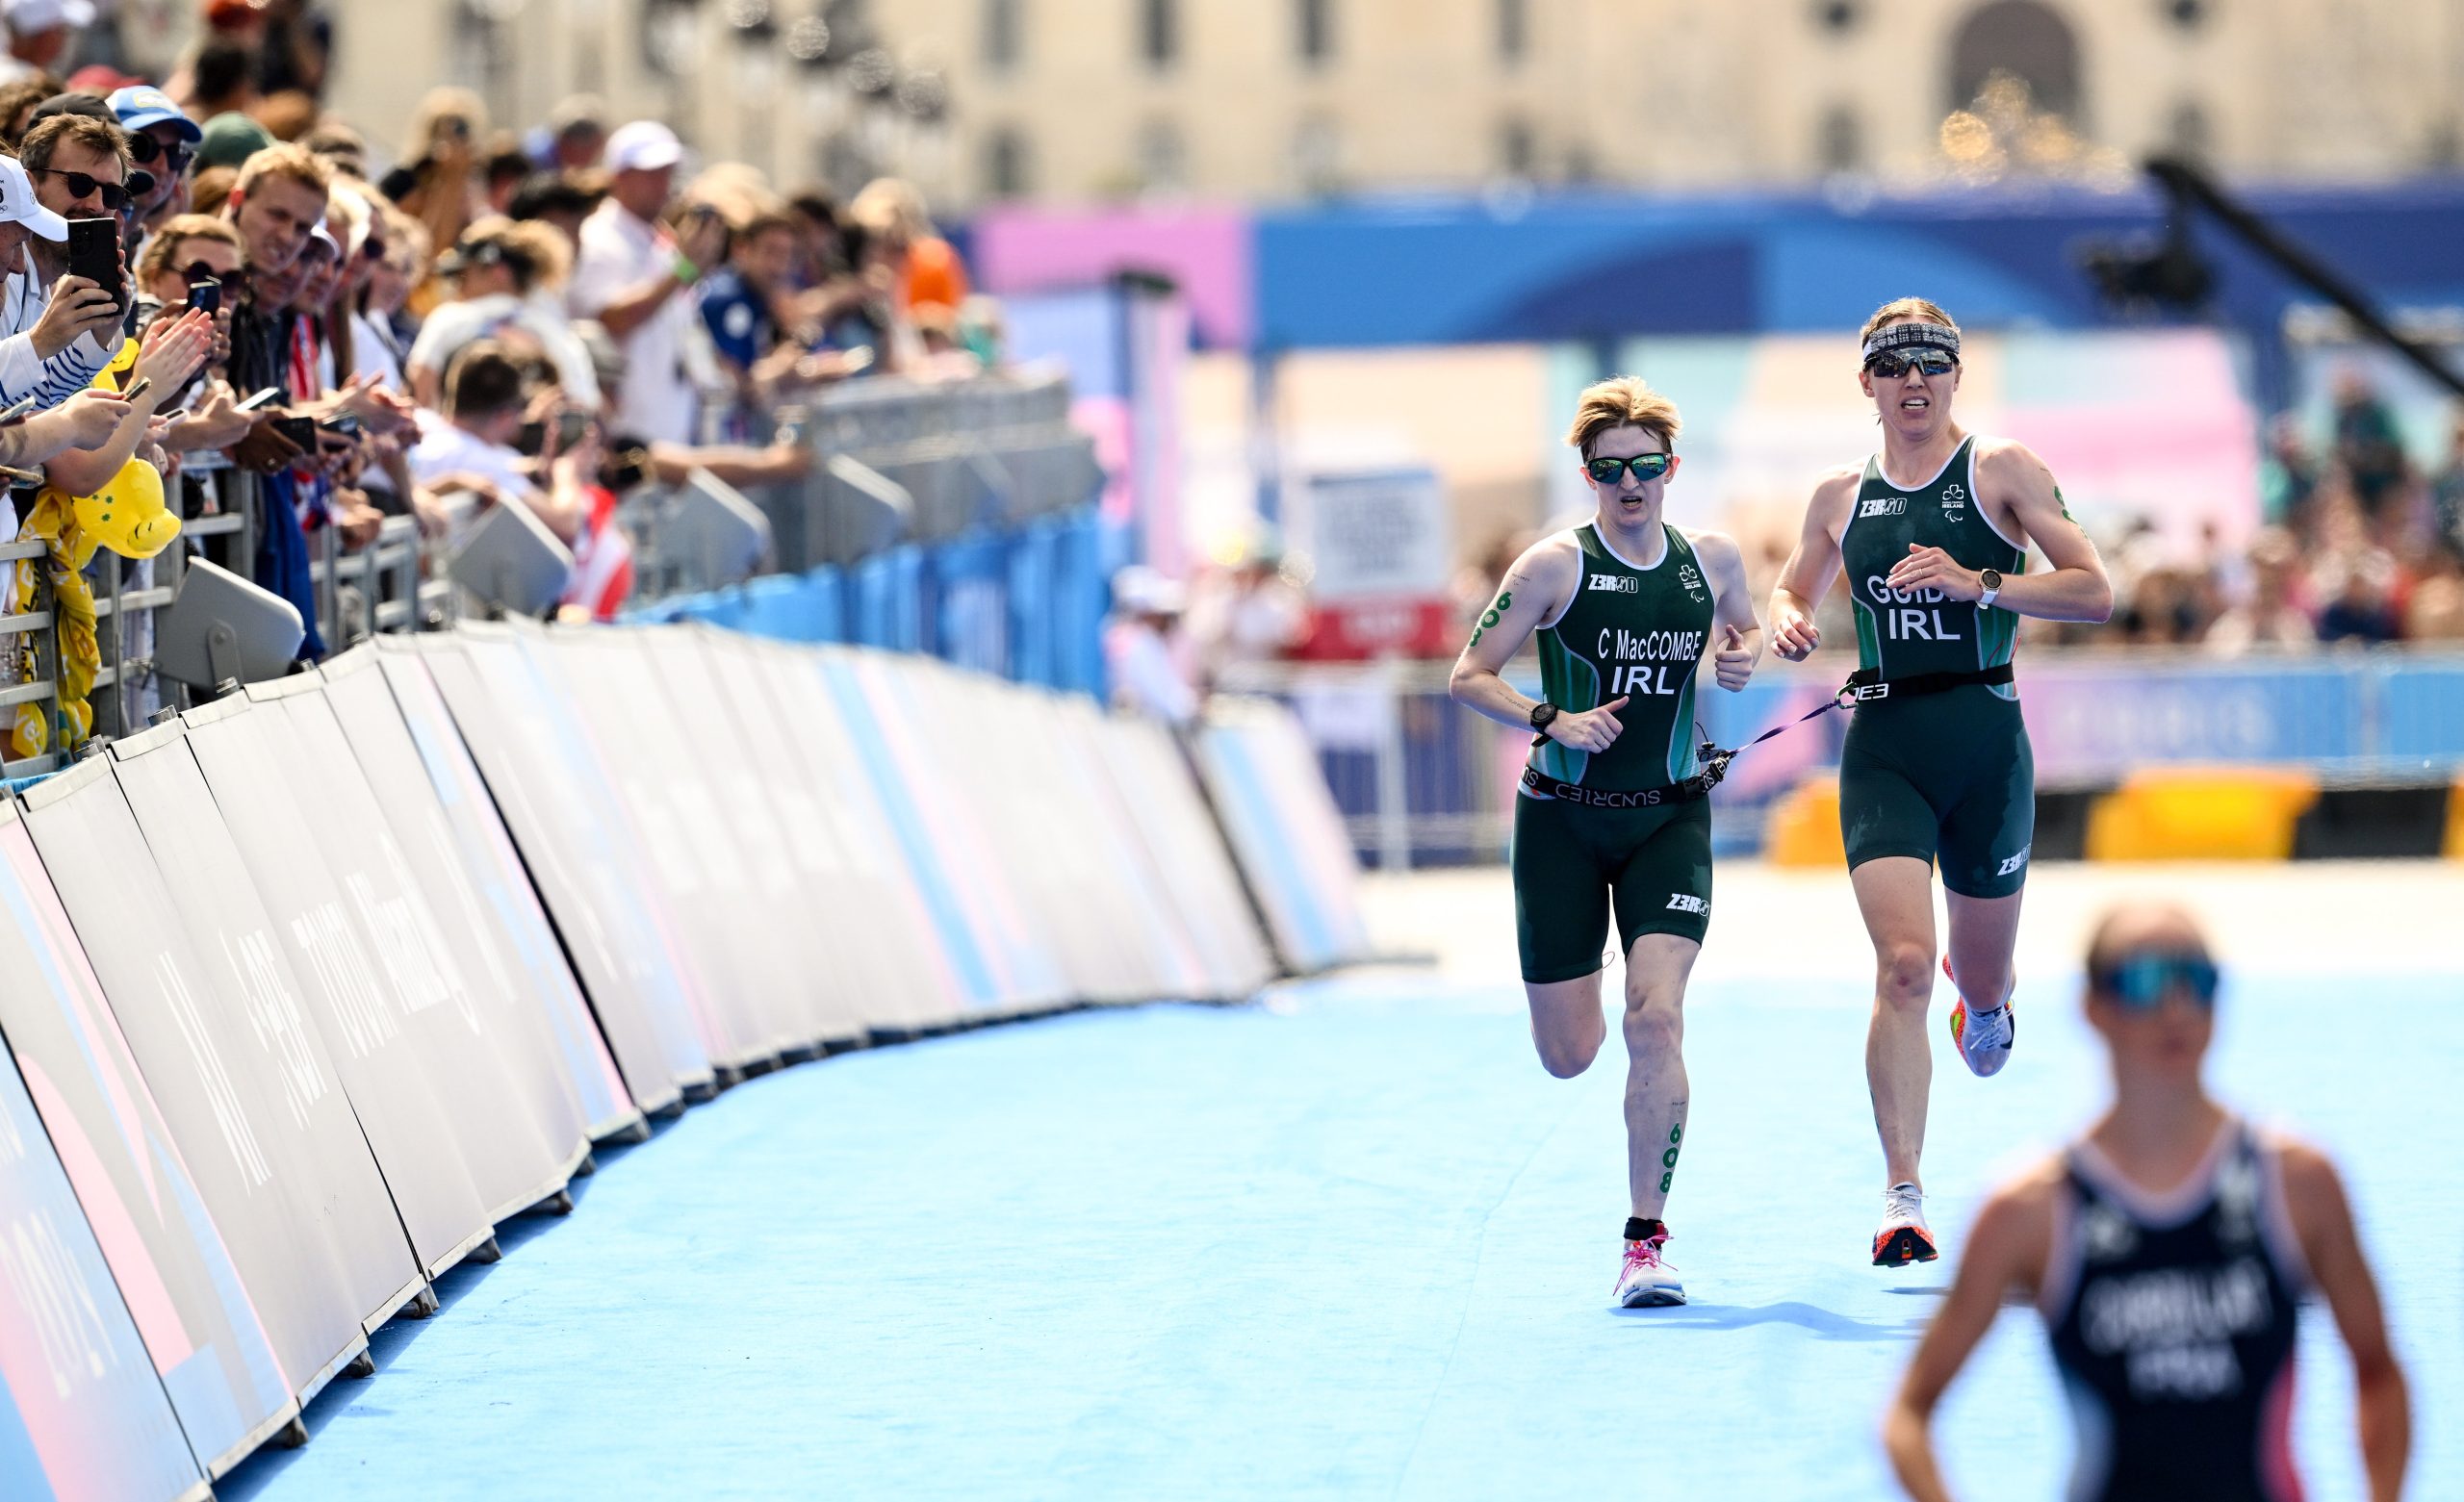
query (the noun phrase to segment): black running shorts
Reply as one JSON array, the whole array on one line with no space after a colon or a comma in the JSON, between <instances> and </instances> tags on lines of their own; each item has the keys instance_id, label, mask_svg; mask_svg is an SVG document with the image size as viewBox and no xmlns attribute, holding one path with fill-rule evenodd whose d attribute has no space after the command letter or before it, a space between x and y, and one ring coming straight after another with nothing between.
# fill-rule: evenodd
<instances>
[{"instance_id":1,"label":"black running shorts","mask_svg":"<svg viewBox=\"0 0 2464 1502\"><path fill-rule=\"evenodd\" d=\"M1839 779L1841 827L1849 868L1882 856L1903 855L1938 863L1945 889L1969 898L2010 897L2024 886L2033 835L2035 798L2032 752L2019 704L1979 684L1931 695L1861 704L1854 712L1843 746Z\"/></svg>"},{"instance_id":2,"label":"black running shorts","mask_svg":"<svg viewBox=\"0 0 2464 1502\"><path fill-rule=\"evenodd\" d=\"M1704 799L1644 809L1601 809L1518 794L1511 856L1522 972L1527 982L1545 983L1579 979L1603 969L1612 901L1623 954L1645 933L1669 933L1700 943L1707 930L1712 877L1709 803Z\"/></svg>"}]
</instances>

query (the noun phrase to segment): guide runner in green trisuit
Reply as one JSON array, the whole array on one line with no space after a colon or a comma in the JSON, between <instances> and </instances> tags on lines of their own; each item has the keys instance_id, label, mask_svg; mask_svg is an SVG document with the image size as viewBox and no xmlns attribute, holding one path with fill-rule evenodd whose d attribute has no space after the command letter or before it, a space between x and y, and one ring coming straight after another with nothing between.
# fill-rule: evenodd
<instances>
[{"instance_id":1,"label":"guide runner in green trisuit","mask_svg":"<svg viewBox=\"0 0 2464 1502\"><path fill-rule=\"evenodd\" d=\"M1710 818L1696 754L1695 675L1707 651L1722 688L1741 689L1759 658L1760 639L1736 544L1725 534L1681 530L1662 518L1680 421L1675 406L1636 377L1619 377L1582 392L1571 435L1598 504L1592 520L1538 542L1513 564L1452 672L1452 698L1495 722L1538 732L1516 809L1512 859L1521 955L1537 1051L1551 1074L1569 1079L1589 1066L1605 1038L1599 982L1612 904L1627 967L1624 1031L1630 1058L1626 1096L1631 1209L1616 1300L1625 1307L1683 1303L1682 1283L1661 1255L1668 1233L1661 1218L1682 1142L1689 1097L1681 1051L1681 1006L1687 979L1710 919ZM1501 671L1537 631L1545 700L1535 703L1505 683Z\"/></svg>"},{"instance_id":2,"label":"guide runner in green trisuit","mask_svg":"<svg viewBox=\"0 0 2464 1502\"><path fill-rule=\"evenodd\" d=\"M1947 969L1960 995L1949 1023L1964 1061L1980 1077L1998 1072L2012 1052L2011 963L2033 833L2033 760L2010 670L2018 616L2100 624L2112 613L2112 589L2092 542L2067 514L2049 469L2022 444L1967 434L1951 416L1962 374L1959 328L1941 308L1918 297L1883 306L1864 326L1861 387L1876 405L1884 438L1881 452L1818 483L1797 546L1771 596L1772 645L1784 657L1801 661L1820 644L1813 612L1843 566L1854 605L1860 658L1858 700L1841 757L1840 814L1852 883L1877 956L1877 991L1867 1042L1866 1069L1886 1167L1886 1216L1872 1247L1875 1265L1895 1266L1938 1255L1923 1214L1919 1168L1932 1070L1923 1023L1932 997L1935 940L1930 874L1938 860L1949 916ZM2023 572L2031 541L2053 567L2032 575Z\"/></svg>"}]
</instances>

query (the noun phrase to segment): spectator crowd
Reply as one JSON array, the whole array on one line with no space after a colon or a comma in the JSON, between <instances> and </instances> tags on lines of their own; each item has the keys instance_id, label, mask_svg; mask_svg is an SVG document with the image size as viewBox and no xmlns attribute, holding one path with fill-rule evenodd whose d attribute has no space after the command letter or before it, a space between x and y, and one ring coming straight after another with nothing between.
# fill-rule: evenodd
<instances>
[{"instance_id":1,"label":"spectator crowd","mask_svg":"<svg viewBox=\"0 0 2464 1502\"><path fill-rule=\"evenodd\" d=\"M630 587L632 546L618 514L629 493L704 469L739 485L794 480L809 467L795 410L822 386L892 372L925 380L969 376L999 360L1000 320L909 184L877 180L843 205L820 190L777 186L740 164L702 165L664 124L615 120L592 98L572 98L526 134L497 129L473 92L436 89L409 121L398 157L323 103L333 22L309 0L203 0L200 41L159 82L121 72L114 36L80 0L6 0L0 89L0 463L13 489L0 503L0 537L46 543L8 582L19 602L46 570L60 601L64 654L91 657L92 589L106 569L141 571L175 527L127 528L141 513L188 519L251 507L254 579L293 601L310 626L302 657L324 654L309 571L313 545L363 548L395 515L447 545L490 506L526 506L575 553L566 611L606 617ZM21 712L10 753L38 754L56 728ZM66 739L87 728L64 691ZM33 673L33 654L19 646L13 676Z\"/></svg>"},{"instance_id":2,"label":"spectator crowd","mask_svg":"<svg viewBox=\"0 0 2464 1502\"><path fill-rule=\"evenodd\" d=\"M2315 444L2291 413L2272 423L2262 473L2261 527L2243 549L2227 549L2209 527L2194 550L2171 546L2143 522L2107 549L2118 605L2108 627L2047 629L2047 638L2094 645L2194 647L2217 655L2394 643L2464 641L2464 416L2458 416L2446 467L2426 471L2409 460L2391 409L2358 372L2345 371L2335 381L2327 440Z\"/></svg>"}]
</instances>

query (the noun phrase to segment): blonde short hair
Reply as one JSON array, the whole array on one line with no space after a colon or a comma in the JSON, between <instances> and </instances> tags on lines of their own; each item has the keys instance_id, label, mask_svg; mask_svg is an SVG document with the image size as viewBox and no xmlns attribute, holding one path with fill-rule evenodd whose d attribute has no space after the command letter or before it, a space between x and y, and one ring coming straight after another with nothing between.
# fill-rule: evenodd
<instances>
[{"instance_id":1,"label":"blonde short hair","mask_svg":"<svg viewBox=\"0 0 2464 1502\"><path fill-rule=\"evenodd\" d=\"M1883 304L1867 320L1859 336L1861 344L1883 327L1903 319L1935 323L1958 332L1959 326L1951 316L1938 305L1926 298L1908 295Z\"/></svg>"},{"instance_id":2,"label":"blonde short hair","mask_svg":"<svg viewBox=\"0 0 2464 1502\"><path fill-rule=\"evenodd\" d=\"M233 191L244 195L253 190L256 184L270 177L285 177L324 194L329 193L334 173L329 163L295 142L278 142L251 154L241 167Z\"/></svg>"},{"instance_id":3,"label":"blonde short hair","mask_svg":"<svg viewBox=\"0 0 2464 1502\"><path fill-rule=\"evenodd\" d=\"M1601 435L1618 426L1636 425L1658 438L1664 448L1672 453L1681 423L1676 405L1664 395L1652 389L1641 377L1629 375L1604 380L1583 390L1566 441L1587 460L1592 457L1592 446Z\"/></svg>"}]
</instances>

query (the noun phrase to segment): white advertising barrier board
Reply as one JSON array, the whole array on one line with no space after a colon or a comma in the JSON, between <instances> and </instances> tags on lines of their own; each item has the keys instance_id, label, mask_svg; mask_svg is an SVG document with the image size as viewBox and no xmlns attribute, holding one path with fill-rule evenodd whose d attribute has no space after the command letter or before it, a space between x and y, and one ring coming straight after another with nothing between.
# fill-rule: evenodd
<instances>
[{"instance_id":1,"label":"white advertising barrier board","mask_svg":"<svg viewBox=\"0 0 2464 1502\"><path fill-rule=\"evenodd\" d=\"M189 1502L208 1496L205 1483L102 1252L13 1063L0 1050L0 1495L31 1502L92 1498L107 1502Z\"/></svg>"},{"instance_id":2,"label":"white advertising barrier board","mask_svg":"<svg viewBox=\"0 0 2464 1502\"><path fill-rule=\"evenodd\" d=\"M391 726L398 722L487 916L487 927L547 1021L593 1140L634 1133L642 1127L643 1113L629 1098L621 1074L486 788L421 657L386 647L399 638L379 637L378 672L391 694L394 723L378 712L346 675L329 684L328 695L372 782L392 793L414 785L398 768L401 746Z\"/></svg>"},{"instance_id":3,"label":"white advertising barrier board","mask_svg":"<svg viewBox=\"0 0 2464 1502\"><path fill-rule=\"evenodd\" d=\"M646 1110L663 1110L678 1104L684 1089L706 1090L713 1079L708 1048L712 1031L671 938L669 922L637 874L643 857L621 822L615 795L592 746L560 695L553 694L508 638L465 627L449 638L417 638L429 672L485 780L598 1017L631 1096Z\"/></svg>"},{"instance_id":4,"label":"white advertising barrier board","mask_svg":"<svg viewBox=\"0 0 2464 1502\"><path fill-rule=\"evenodd\" d=\"M308 1026L295 1002L250 966L271 941L262 923L220 937L213 962L199 953L112 774L111 759L100 756L30 788L25 796L25 821L117 1021L263 1323L291 1395L304 1401L366 1348L367 1316L416 1292L421 1280L378 1173L331 1073L303 1044ZM364 1291L354 1257L383 1268L388 1259L369 1251L369 1231L391 1232L397 1243L379 1291Z\"/></svg>"},{"instance_id":5,"label":"white advertising barrier board","mask_svg":"<svg viewBox=\"0 0 2464 1502\"><path fill-rule=\"evenodd\" d=\"M907 1029L934 1008L906 993L916 985L896 949L905 939L891 908L895 894L877 893L847 851L846 817L833 806L844 802L843 790L834 788L828 803L819 794L816 760L778 702L770 676L783 668L767 660L752 640L713 629L697 629L687 638L748 756L730 804L754 797L772 824L801 943L799 950L818 1004L852 1039L874 1031Z\"/></svg>"},{"instance_id":6,"label":"white advertising barrier board","mask_svg":"<svg viewBox=\"0 0 2464 1502\"><path fill-rule=\"evenodd\" d=\"M0 1030L195 1459L208 1478L218 1478L298 1413L266 1331L50 882L14 802L0 800Z\"/></svg>"},{"instance_id":7,"label":"white advertising barrier board","mask_svg":"<svg viewBox=\"0 0 2464 1502\"><path fill-rule=\"evenodd\" d=\"M344 1068L332 1053L317 1015L326 1006L294 961L294 948L261 896L187 743L185 728L176 723L112 745L116 777L201 961L213 972L220 955L222 977L248 1005L249 1032L271 1053L280 1072L284 1111L303 1125L321 1157L335 1160L323 1207L333 1223L334 1238L361 1300L372 1299L360 1317L361 1328L370 1335L424 1286L424 1271L407 1240L386 1163L375 1156Z\"/></svg>"},{"instance_id":8,"label":"white advertising barrier board","mask_svg":"<svg viewBox=\"0 0 2464 1502\"><path fill-rule=\"evenodd\" d=\"M1097 796L1114 806L1134 885L1169 917L1158 922L1158 933L1168 937L1176 980L1172 994L1195 999L1229 1000L1246 998L1272 977L1272 962L1255 915L1186 762L1165 727L1131 716L1107 716L1089 700L1071 700L1065 712L1078 739L1086 777Z\"/></svg>"},{"instance_id":9,"label":"white advertising barrier board","mask_svg":"<svg viewBox=\"0 0 2464 1502\"><path fill-rule=\"evenodd\" d=\"M578 1126L551 1134L526 1096L520 1040L498 1027L390 827L314 673L247 688L262 724L283 727L269 734L288 783L316 812L308 827L377 960L379 980L422 1051L430 1084L444 1103L491 1220L499 1223L562 1189L585 1152Z\"/></svg>"},{"instance_id":10,"label":"white advertising barrier board","mask_svg":"<svg viewBox=\"0 0 2464 1502\"><path fill-rule=\"evenodd\" d=\"M701 641L704 628L679 625L637 628L626 633L646 656L681 725L692 730L690 758L714 800L713 821L723 826L753 889L745 910L757 919L759 946L751 952L767 969L768 981L796 1006L797 1025L808 1039L844 1045L866 1031L844 989L828 935L829 917L812 909L812 895L800 886L794 858L781 825L782 788L769 775L770 753L784 748L762 745L754 733L747 707L766 709L765 696L754 695L750 706L739 703L716 672Z\"/></svg>"},{"instance_id":11,"label":"white advertising barrier board","mask_svg":"<svg viewBox=\"0 0 2464 1502\"><path fill-rule=\"evenodd\" d=\"M1270 940L1208 804L1200 780L1180 742L1168 727L1151 721L1116 716L1114 766L1124 787L1144 789L1145 804L1158 815L1139 823L1163 876L1205 949L1207 964L1219 997L1245 998L1277 974Z\"/></svg>"},{"instance_id":12,"label":"white advertising barrier board","mask_svg":"<svg viewBox=\"0 0 2464 1502\"><path fill-rule=\"evenodd\" d=\"M983 802L999 816L986 822L1001 843L1001 865L1037 929L1058 954L1072 999L1105 1005L1189 994L1172 954L1173 917L1138 879L1138 862L1116 820L1117 804L1098 794L1066 724L1061 695L944 671L941 700L945 714L963 717L979 700L996 708L1001 723L1000 756L960 758L972 765Z\"/></svg>"},{"instance_id":13,"label":"white advertising barrier board","mask_svg":"<svg viewBox=\"0 0 2464 1502\"><path fill-rule=\"evenodd\" d=\"M722 1027L725 1046L712 1056L723 1065L739 1070L810 1044L814 1035L798 1025L798 1009L769 957L772 948L747 864L719 814L717 797L685 739L685 729L632 630L521 632L519 642L542 676L562 691L597 745L615 784L621 819L629 825L649 857L641 869L676 924L677 938Z\"/></svg>"},{"instance_id":14,"label":"white advertising barrier board","mask_svg":"<svg viewBox=\"0 0 2464 1502\"><path fill-rule=\"evenodd\" d=\"M928 730L922 696L934 685L922 659L865 649L818 648L818 669L844 719L865 728L858 748L954 961L967 980L971 1012L981 1016L1024 1014L1069 1001L1067 982L1049 948L1031 932L1001 874L990 835L975 815L979 804L973 786L951 771L950 730L937 721ZM971 754L981 752L970 730L962 744Z\"/></svg>"},{"instance_id":15,"label":"white advertising barrier board","mask_svg":"<svg viewBox=\"0 0 2464 1502\"><path fill-rule=\"evenodd\" d=\"M241 694L184 713L185 746L199 769L235 848L292 961L292 969L398 1210L420 1266L433 1278L460 1260L492 1235L493 1222L445 1101L431 1080L427 1051L398 1016L379 973L378 954L352 914L352 897L330 869L308 825L308 807L283 776L281 755L269 740L281 727Z\"/></svg>"},{"instance_id":16,"label":"white advertising barrier board","mask_svg":"<svg viewBox=\"0 0 2464 1502\"><path fill-rule=\"evenodd\" d=\"M810 650L736 636L722 654L739 660L738 684L760 690L783 733L783 745L804 776L775 796L796 858L820 905L846 914L856 934L844 952L865 990L861 1013L869 1029L888 1036L948 1023L963 1013L969 1002L963 980L942 945L930 911L846 722L830 699Z\"/></svg>"},{"instance_id":17,"label":"white advertising barrier board","mask_svg":"<svg viewBox=\"0 0 2464 1502\"><path fill-rule=\"evenodd\" d=\"M1192 740L1211 802L1250 889L1263 910L1278 953L1290 970L1305 973L1370 957L1371 950L1359 903L1357 861L1308 739L1289 711L1270 700L1218 696Z\"/></svg>"},{"instance_id":18,"label":"white advertising barrier board","mask_svg":"<svg viewBox=\"0 0 2464 1502\"><path fill-rule=\"evenodd\" d=\"M1034 731L1006 684L926 658L867 653L862 669L887 691L874 701L899 721L883 734L904 748L903 762L929 795L917 801L926 825L942 851L980 935L999 957L1005 980L1004 1010L1024 1013L1087 999L1089 974L1073 973L1073 937L1078 938L1075 972L1092 972L1078 914L1055 921L1054 888L1083 874L1089 856L1075 840L1065 853L1037 847L1033 835L1050 814L1056 790L1034 774Z\"/></svg>"},{"instance_id":19,"label":"white advertising barrier board","mask_svg":"<svg viewBox=\"0 0 2464 1502\"><path fill-rule=\"evenodd\" d=\"M325 682L322 700L370 787L386 789L376 805L416 886L437 915L441 935L451 950L499 1056L546 1142L572 1158L584 1152L592 1135L576 1075L597 1067L587 1051L557 1037L549 998L532 990L529 977L463 862L460 850L371 648L346 654L319 670Z\"/></svg>"}]
</instances>

